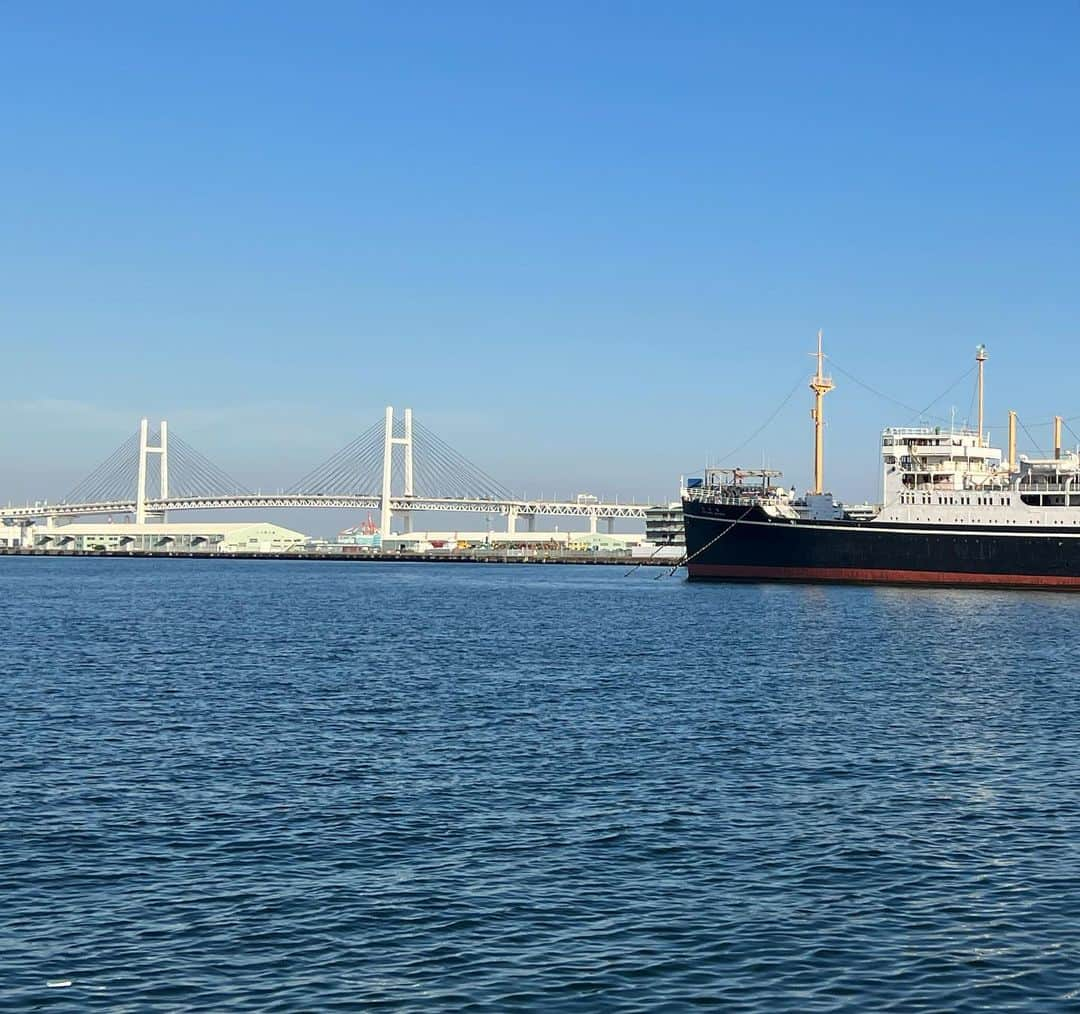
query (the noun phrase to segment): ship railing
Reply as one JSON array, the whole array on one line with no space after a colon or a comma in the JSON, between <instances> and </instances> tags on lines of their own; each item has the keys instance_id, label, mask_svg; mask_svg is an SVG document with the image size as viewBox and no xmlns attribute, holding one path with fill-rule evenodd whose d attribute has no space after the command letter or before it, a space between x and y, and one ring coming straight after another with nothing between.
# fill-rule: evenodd
<instances>
[{"instance_id":1,"label":"ship railing","mask_svg":"<svg viewBox=\"0 0 1080 1014\"><path fill-rule=\"evenodd\" d=\"M965 427L946 428L940 427L886 427L881 431L883 435L894 436L978 436L978 430Z\"/></svg>"},{"instance_id":2,"label":"ship railing","mask_svg":"<svg viewBox=\"0 0 1080 1014\"><path fill-rule=\"evenodd\" d=\"M1021 481L1017 487L1020 492L1054 492L1059 493L1069 491L1076 491L1077 486L1076 481L1078 477L1075 476L1062 482L1056 483L1029 483Z\"/></svg>"},{"instance_id":3,"label":"ship railing","mask_svg":"<svg viewBox=\"0 0 1080 1014\"><path fill-rule=\"evenodd\" d=\"M1007 492L1014 488L1012 483L999 481L980 483L966 483L961 486L946 486L930 482L918 482L903 486L905 491L917 491L925 493L973 493L977 494L984 493Z\"/></svg>"},{"instance_id":4,"label":"ship railing","mask_svg":"<svg viewBox=\"0 0 1080 1014\"><path fill-rule=\"evenodd\" d=\"M911 428L887 427L882 430L882 437L915 436L927 436L940 435L940 432L935 433L934 429L927 427L913 427Z\"/></svg>"},{"instance_id":5,"label":"ship railing","mask_svg":"<svg viewBox=\"0 0 1080 1014\"><path fill-rule=\"evenodd\" d=\"M698 487L684 490L684 498L693 501L732 506L747 506L761 504L775 504L781 502L781 497L774 495L755 495L733 496L711 491L706 487Z\"/></svg>"},{"instance_id":6,"label":"ship railing","mask_svg":"<svg viewBox=\"0 0 1080 1014\"><path fill-rule=\"evenodd\" d=\"M999 470L991 468L965 467L959 468L927 463L916 466L897 466L897 471L903 474L927 474L953 476L975 475L992 476ZM955 459L960 462L966 459Z\"/></svg>"}]
</instances>

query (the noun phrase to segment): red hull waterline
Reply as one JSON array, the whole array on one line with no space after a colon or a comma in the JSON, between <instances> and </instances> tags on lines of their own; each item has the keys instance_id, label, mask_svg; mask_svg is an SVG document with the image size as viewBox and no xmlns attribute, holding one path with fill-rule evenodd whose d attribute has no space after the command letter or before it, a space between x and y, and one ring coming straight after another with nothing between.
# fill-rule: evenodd
<instances>
[{"instance_id":1,"label":"red hull waterline","mask_svg":"<svg viewBox=\"0 0 1080 1014\"><path fill-rule=\"evenodd\" d=\"M1080 591L1080 576L1061 576L951 572L861 568L752 566L689 563L687 567L689 578L707 578L723 580L819 582L868 584L1016 588L1032 588Z\"/></svg>"}]
</instances>

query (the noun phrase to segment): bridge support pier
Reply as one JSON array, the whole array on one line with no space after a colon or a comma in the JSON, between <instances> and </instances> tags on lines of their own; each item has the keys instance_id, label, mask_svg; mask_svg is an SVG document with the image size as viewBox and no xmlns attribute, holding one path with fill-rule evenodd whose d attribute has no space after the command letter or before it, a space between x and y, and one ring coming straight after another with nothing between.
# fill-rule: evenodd
<instances>
[{"instance_id":1,"label":"bridge support pier","mask_svg":"<svg viewBox=\"0 0 1080 1014\"><path fill-rule=\"evenodd\" d=\"M614 534L615 518L606 518L606 532L610 535Z\"/></svg>"},{"instance_id":2,"label":"bridge support pier","mask_svg":"<svg viewBox=\"0 0 1080 1014\"><path fill-rule=\"evenodd\" d=\"M516 532L516 524L518 516L518 509L515 507L508 507L507 512L507 533L512 534Z\"/></svg>"},{"instance_id":3,"label":"bridge support pier","mask_svg":"<svg viewBox=\"0 0 1080 1014\"><path fill-rule=\"evenodd\" d=\"M589 533L595 536L598 531L598 517L595 511L589 512Z\"/></svg>"},{"instance_id":4,"label":"bridge support pier","mask_svg":"<svg viewBox=\"0 0 1080 1014\"><path fill-rule=\"evenodd\" d=\"M527 531L530 533L535 533L536 529L536 514L530 514L526 515L527 525Z\"/></svg>"}]
</instances>

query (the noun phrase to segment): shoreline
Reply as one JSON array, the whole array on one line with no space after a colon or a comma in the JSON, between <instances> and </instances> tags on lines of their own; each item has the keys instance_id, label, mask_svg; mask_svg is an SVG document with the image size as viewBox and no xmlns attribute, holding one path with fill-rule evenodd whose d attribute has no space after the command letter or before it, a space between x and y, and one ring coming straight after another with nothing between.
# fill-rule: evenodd
<instances>
[{"instance_id":1,"label":"shoreline","mask_svg":"<svg viewBox=\"0 0 1080 1014\"><path fill-rule=\"evenodd\" d=\"M15 547L2 547L0 556L14 556L48 558L167 559L251 560L291 560L351 563L462 563L500 564L567 564L574 565L682 567L681 559L674 562L670 557L638 558L607 554L550 554L530 556L512 556L494 553L479 554L451 553L372 553L252 552L242 553L147 551L59 550L46 550Z\"/></svg>"}]
</instances>

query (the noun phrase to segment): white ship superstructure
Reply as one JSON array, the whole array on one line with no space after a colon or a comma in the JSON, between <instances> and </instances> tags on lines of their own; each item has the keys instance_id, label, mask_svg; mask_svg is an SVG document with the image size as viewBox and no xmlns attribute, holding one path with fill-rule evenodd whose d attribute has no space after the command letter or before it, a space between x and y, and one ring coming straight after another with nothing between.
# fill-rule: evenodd
<instances>
[{"instance_id":1,"label":"white ship superstructure","mask_svg":"<svg viewBox=\"0 0 1080 1014\"><path fill-rule=\"evenodd\" d=\"M1062 453L1059 446L1055 457L1045 459L1015 458L1015 441L1010 441L1010 456L1005 456L1001 449L987 445L978 432L968 429L952 431L936 427L887 428L882 434L883 507L874 520L880 522L912 522L957 525L1022 525L1039 527L1080 526L1080 459L1075 452Z\"/></svg>"}]
</instances>

